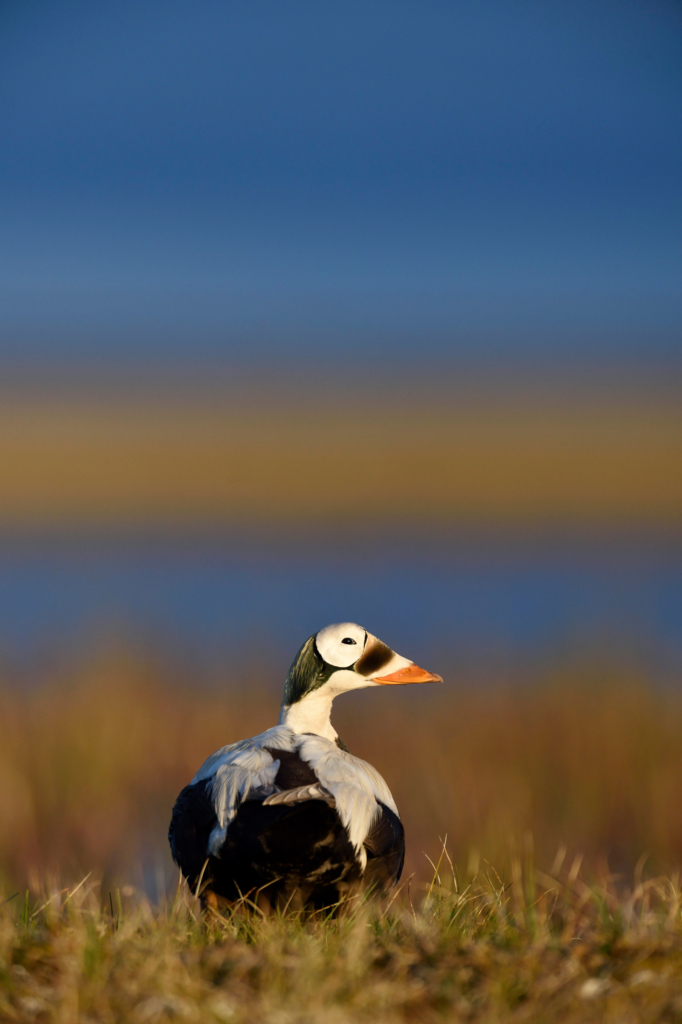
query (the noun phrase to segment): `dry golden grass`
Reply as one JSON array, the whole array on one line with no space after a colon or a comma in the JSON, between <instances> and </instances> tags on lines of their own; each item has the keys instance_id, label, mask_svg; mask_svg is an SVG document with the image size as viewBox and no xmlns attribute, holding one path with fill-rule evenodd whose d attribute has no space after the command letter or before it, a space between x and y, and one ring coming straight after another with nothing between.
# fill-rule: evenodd
<instances>
[{"instance_id":1,"label":"dry golden grass","mask_svg":"<svg viewBox=\"0 0 682 1024\"><path fill-rule=\"evenodd\" d=\"M353 905L338 918L262 917L241 906L223 918L213 914L202 920L196 902L183 891L169 904L156 909L130 891L114 893L103 909L98 888L89 878L73 890L44 892L38 900L16 898L0 909L0 1020L67 1024L102 1022L263 1022L267 1024L325 1024L459 1021L490 1022L672 1022L682 1020L682 924L678 881L664 878L637 879L617 894L607 879L587 886L573 867L550 876L516 859L502 877L489 868L475 876L454 876L443 856L428 886L399 894L390 905Z\"/></svg>"},{"instance_id":2,"label":"dry golden grass","mask_svg":"<svg viewBox=\"0 0 682 1024\"><path fill-rule=\"evenodd\" d=\"M682 694L650 688L623 672L577 666L563 674L549 674L532 685L474 688L453 680L442 686L366 691L336 701L334 723L351 750L377 766L392 788L406 825L408 848L407 871L423 879L430 869L426 857L446 834L452 858L464 868L487 858L502 870L512 854L527 850L532 837L538 862L546 868L564 846L566 863L582 853L589 869L631 872L641 855L649 854L648 870L674 871L682 859ZM173 683L141 659L120 654L96 659L71 675L20 691L7 686L0 691L0 877L16 889L47 873L68 881L92 871L108 885L142 882L142 866L148 887L158 865L171 885L176 875L167 851L166 832L173 800L209 753L226 743L260 732L278 720L279 687L240 672L240 684L211 689Z\"/></svg>"},{"instance_id":3,"label":"dry golden grass","mask_svg":"<svg viewBox=\"0 0 682 1024\"><path fill-rule=\"evenodd\" d=\"M682 406L678 400L538 395L521 395L514 401L440 393L431 395L378 387L376 391L339 399L323 388L284 404L280 396L253 391L209 402L155 399L87 401L83 396L4 399L0 414L0 526L25 529L67 526L121 527L230 523L276 525L350 522L535 524L550 522L679 524L682 507Z\"/></svg>"}]
</instances>

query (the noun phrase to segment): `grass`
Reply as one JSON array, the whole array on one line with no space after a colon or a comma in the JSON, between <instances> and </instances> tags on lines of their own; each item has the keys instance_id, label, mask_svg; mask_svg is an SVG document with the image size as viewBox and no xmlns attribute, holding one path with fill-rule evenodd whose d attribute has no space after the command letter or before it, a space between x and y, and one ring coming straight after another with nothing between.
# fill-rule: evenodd
<instances>
[{"instance_id":1,"label":"grass","mask_svg":"<svg viewBox=\"0 0 682 1024\"><path fill-rule=\"evenodd\" d=\"M102 891L88 878L76 889L44 893L37 903L18 897L0 909L0 1019L8 1021L73 1022L239 1021L293 1022L496 1021L682 1021L682 924L678 880L657 877L616 888L608 878L587 886L575 862L559 866L553 878L534 868L531 862L512 861L510 874L501 878L490 868L462 880L441 855L429 884L418 890L404 887L390 903L353 905L338 917L264 916L240 906L225 916L201 916L196 901L182 888L171 902L157 908L128 888L102 901Z\"/></svg>"}]
</instances>

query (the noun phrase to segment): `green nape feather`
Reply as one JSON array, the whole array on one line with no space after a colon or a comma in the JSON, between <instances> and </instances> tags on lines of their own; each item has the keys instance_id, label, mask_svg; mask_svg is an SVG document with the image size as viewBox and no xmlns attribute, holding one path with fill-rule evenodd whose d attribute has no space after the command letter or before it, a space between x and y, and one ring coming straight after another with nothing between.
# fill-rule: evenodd
<instances>
[{"instance_id":1,"label":"green nape feather","mask_svg":"<svg viewBox=\"0 0 682 1024\"><path fill-rule=\"evenodd\" d=\"M327 682L333 672L333 668L325 663L317 651L315 643L315 636L311 636L300 649L289 670L284 687L283 702L284 706L291 706L308 694L319 688Z\"/></svg>"}]
</instances>

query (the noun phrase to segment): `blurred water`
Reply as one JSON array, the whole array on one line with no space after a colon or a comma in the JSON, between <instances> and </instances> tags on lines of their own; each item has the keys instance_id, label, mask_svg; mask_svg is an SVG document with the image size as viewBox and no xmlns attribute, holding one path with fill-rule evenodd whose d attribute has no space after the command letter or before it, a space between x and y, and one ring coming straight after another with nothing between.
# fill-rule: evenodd
<instances>
[{"instance_id":1,"label":"blurred water","mask_svg":"<svg viewBox=\"0 0 682 1024\"><path fill-rule=\"evenodd\" d=\"M544 659L601 651L673 674L682 666L682 543L635 540L528 542L458 538L416 542L404 538L258 542L220 539L175 542L113 541L84 544L4 543L0 548L0 648L6 668L29 672L57 652L72 656L97 637L121 635L156 650L180 653L198 667L210 671L230 663L281 664L283 672L302 641L325 623L349 619L358 621L403 653L432 667L446 658L449 665L474 674L529 667Z\"/></svg>"}]
</instances>

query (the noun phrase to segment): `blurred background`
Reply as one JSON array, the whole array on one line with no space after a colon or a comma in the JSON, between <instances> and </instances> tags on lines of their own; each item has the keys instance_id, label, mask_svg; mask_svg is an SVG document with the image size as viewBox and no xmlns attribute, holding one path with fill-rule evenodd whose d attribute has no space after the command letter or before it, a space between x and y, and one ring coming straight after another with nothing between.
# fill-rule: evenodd
<instances>
[{"instance_id":1,"label":"blurred background","mask_svg":"<svg viewBox=\"0 0 682 1024\"><path fill-rule=\"evenodd\" d=\"M656 868L675 869L682 860L682 73L682 9L670 0L374 2L121 2L6 0L0 11L0 883L7 887L90 870L158 892L175 879L164 836L174 796L214 748L275 724L285 671L304 638L329 622L352 619L446 680L444 687L354 695L335 709L345 743L385 773L407 821L410 870L424 876L442 835L462 865L530 846L547 869L561 849L593 866L628 873L645 853Z\"/></svg>"}]
</instances>

